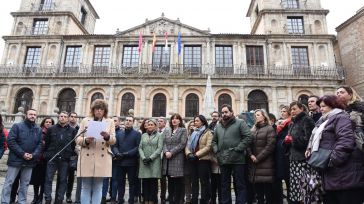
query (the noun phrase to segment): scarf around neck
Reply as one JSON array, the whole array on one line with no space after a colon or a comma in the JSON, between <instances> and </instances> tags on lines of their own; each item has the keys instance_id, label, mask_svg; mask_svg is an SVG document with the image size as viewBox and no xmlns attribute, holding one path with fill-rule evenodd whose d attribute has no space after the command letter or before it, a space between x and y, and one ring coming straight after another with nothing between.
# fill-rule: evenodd
<instances>
[{"instance_id":1,"label":"scarf around neck","mask_svg":"<svg viewBox=\"0 0 364 204\"><path fill-rule=\"evenodd\" d=\"M191 142L189 148L191 152L195 152L200 136L205 130L206 128L207 127L203 126L199 128L194 131L191 136Z\"/></svg>"},{"instance_id":2,"label":"scarf around neck","mask_svg":"<svg viewBox=\"0 0 364 204\"><path fill-rule=\"evenodd\" d=\"M327 113L322 115L320 119L317 122L315 127L312 132L311 137L312 138L311 152L318 151L320 142L322 135L322 133L329 120L328 119L344 111L341 109L336 108L334 109L333 109Z\"/></svg>"}]
</instances>

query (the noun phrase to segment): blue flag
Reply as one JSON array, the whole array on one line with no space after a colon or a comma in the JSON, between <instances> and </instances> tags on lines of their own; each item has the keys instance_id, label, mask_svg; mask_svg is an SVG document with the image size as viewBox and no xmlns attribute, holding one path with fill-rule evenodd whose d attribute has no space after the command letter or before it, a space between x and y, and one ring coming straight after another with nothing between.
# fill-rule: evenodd
<instances>
[{"instance_id":1,"label":"blue flag","mask_svg":"<svg viewBox=\"0 0 364 204\"><path fill-rule=\"evenodd\" d=\"M178 55L180 55L181 51L181 34L182 33L178 32L178 48L177 46L178 50Z\"/></svg>"}]
</instances>

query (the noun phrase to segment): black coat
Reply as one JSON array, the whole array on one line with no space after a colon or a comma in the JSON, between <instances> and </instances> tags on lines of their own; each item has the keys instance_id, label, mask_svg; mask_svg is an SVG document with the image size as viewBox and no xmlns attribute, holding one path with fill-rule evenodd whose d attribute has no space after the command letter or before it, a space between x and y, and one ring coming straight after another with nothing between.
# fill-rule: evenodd
<instances>
[{"instance_id":1,"label":"black coat","mask_svg":"<svg viewBox=\"0 0 364 204\"><path fill-rule=\"evenodd\" d=\"M276 140L275 159L276 179L279 180L285 179L288 180L289 178L289 156L288 152L289 150L284 144L284 140L286 136L288 133L289 128L289 124L286 125L286 126L282 128L283 129L278 132L277 131Z\"/></svg>"},{"instance_id":2,"label":"black coat","mask_svg":"<svg viewBox=\"0 0 364 204\"><path fill-rule=\"evenodd\" d=\"M290 160L293 161L302 161L306 160L305 155L304 156L313 128L314 130L315 124L314 120L310 117L304 112L299 113L296 117L292 118L292 122L290 126L289 133L292 137L293 140L290 149Z\"/></svg>"},{"instance_id":3,"label":"black coat","mask_svg":"<svg viewBox=\"0 0 364 204\"><path fill-rule=\"evenodd\" d=\"M44 139L45 143L44 148L44 156L47 161L53 157L63 148L70 142L73 140L77 133L75 129L68 125L68 124L63 127L61 125L57 124L48 128L46 135ZM75 143L74 140L71 144L58 155L60 159L65 160L69 160L71 156L75 155Z\"/></svg>"},{"instance_id":4,"label":"black coat","mask_svg":"<svg viewBox=\"0 0 364 204\"><path fill-rule=\"evenodd\" d=\"M26 120L23 122L17 123L13 125L9 133L8 140L8 147L10 151L7 163L9 166L18 167L26 166L29 167L34 167L41 153L42 143L42 137L41 128L37 125ZM25 153L30 153L34 157L30 160L25 160L23 157Z\"/></svg>"},{"instance_id":5,"label":"black coat","mask_svg":"<svg viewBox=\"0 0 364 204\"><path fill-rule=\"evenodd\" d=\"M137 166L138 162L138 149L140 142L141 138L141 134L137 131L132 128L130 129L122 130L119 128L115 130L116 136L116 142L112 147L112 151L115 156L118 153L126 153L126 155L124 158L115 160L115 164L121 166Z\"/></svg>"},{"instance_id":6,"label":"black coat","mask_svg":"<svg viewBox=\"0 0 364 204\"><path fill-rule=\"evenodd\" d=\"M6 140L4 132L2 128L0 126L0 159L1 159L5 151L5 142Z\"/></svg>"}]
</instances>

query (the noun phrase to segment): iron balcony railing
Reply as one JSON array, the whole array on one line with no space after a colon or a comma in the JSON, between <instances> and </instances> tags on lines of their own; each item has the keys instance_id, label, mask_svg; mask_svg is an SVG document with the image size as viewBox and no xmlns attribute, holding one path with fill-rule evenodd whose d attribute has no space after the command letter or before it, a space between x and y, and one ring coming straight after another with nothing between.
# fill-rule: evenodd
<instances>
[{"instance_id":1,"label":"iron balcony railing","mask_svg":"<svg viewBox=\"0 0 364 204\"><path fill-rule=\"evenodd\" d=\"M0 65L0 75L4 77L6 76L19 77L97 77L101 76L108 77L159 77L182 76L194 78L209 75L213 77L238 78L269 78L273 79L277 78L290 79L326 79L343 80L345 76L344 71L341 66L291 66L250 66L242 64L238 65L237 64L225 66L208 64L200 65L191 65L175 64L159 66L148 64L144 64L133 66L126 66L120 65L116 66L72 65L59 65L61 66L52 65L46 66L45 65Z\"/></svg>"}]
</instances>

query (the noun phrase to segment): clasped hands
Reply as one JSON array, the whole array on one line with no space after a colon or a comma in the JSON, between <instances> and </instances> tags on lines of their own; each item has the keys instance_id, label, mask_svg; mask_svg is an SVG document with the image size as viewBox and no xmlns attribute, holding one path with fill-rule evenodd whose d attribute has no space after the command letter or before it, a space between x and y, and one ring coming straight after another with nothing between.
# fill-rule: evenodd
<instances>
[{"instance_id":1,"label":"clasped hands","mask_svg":"<svg viewBox=\"0 0 364 204\"><path fill-rule=\"evenodd\" d=\"M29 153L25 153L23 156L24 159L27 160L31 160L33 157L33 155Z\"/></svg>"},{"instance_id":2,"label":"clasped hands","mask_svg":"<svg viewBox=\"0 0 364 204\"><path fill-rule=\"evenodd\" d=\"M145 158L142 160L144 165L149 165L152 161L152 159L148 157L146 158Z\"/></svg>"},{"instance_id":3,"label":"clasped hands","mask_svg":"<svg viewBox=\"0 0 364 204\"><path fill-rule=\"evenodd\" d=\"M104 131L103 130L100 134L106 142L107 141L110 139L110 134ZM94 142L95 138L93 137L87 137L85 140L87 144L90 144Z\"/></svg>"}]
</instances>

